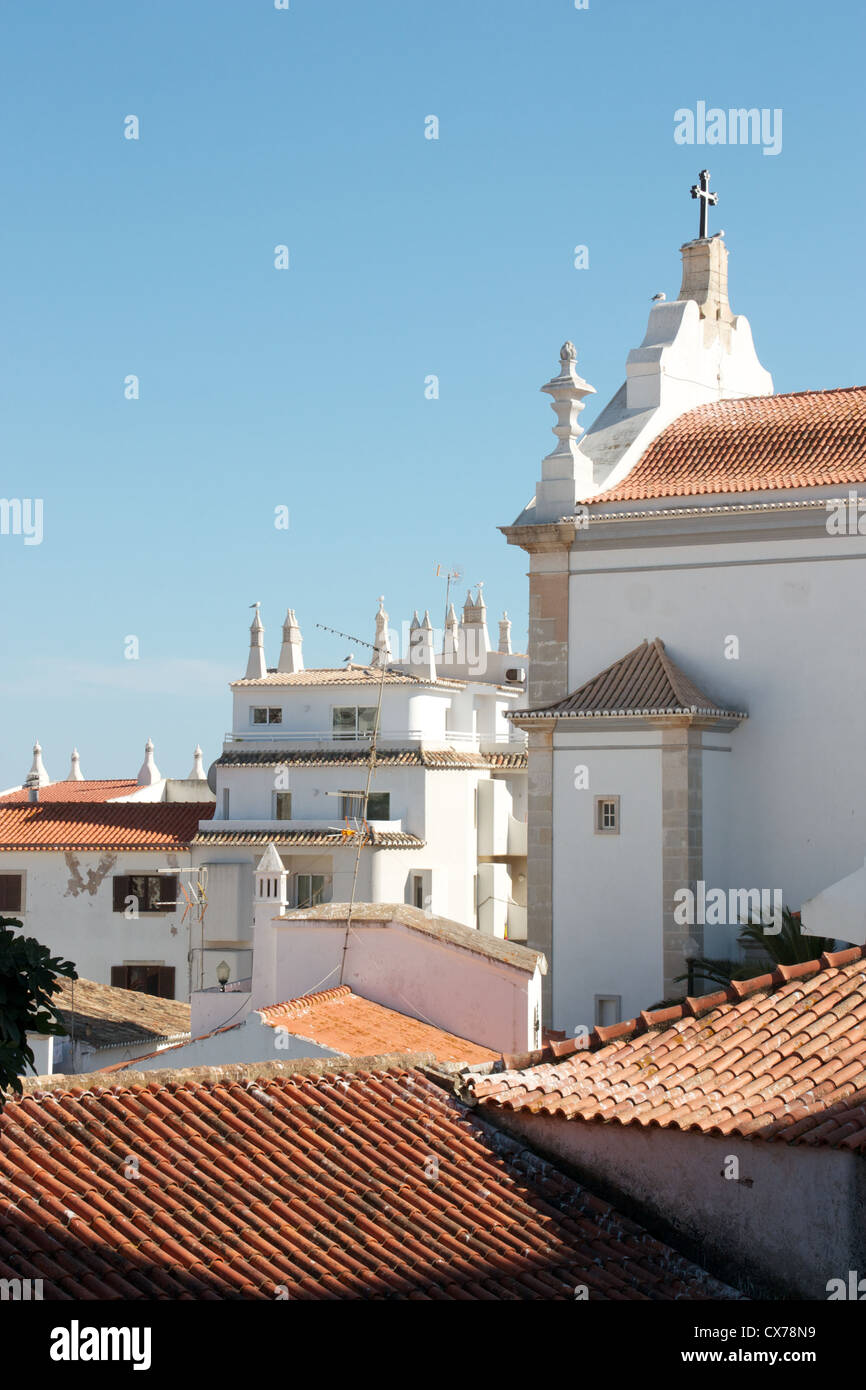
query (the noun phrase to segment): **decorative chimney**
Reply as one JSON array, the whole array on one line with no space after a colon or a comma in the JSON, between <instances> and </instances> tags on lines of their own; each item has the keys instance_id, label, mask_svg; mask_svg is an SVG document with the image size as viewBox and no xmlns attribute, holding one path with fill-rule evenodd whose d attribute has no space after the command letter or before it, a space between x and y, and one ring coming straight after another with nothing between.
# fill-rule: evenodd
<instances>
[{"instance_id":1,"label":"decorative chimney","mask_svg":"<svg viewBox=\"0 0 866 1390\"><path fill-rule=\"evenodd\" d=\"M414 614L410 632L410 668L413 674L421 679L433 681L437 680L433 644L434 635L429 613L425 610L423 622L418 622L417 610Z\"/></svg>"},{"instance_id":2,"label":"decorative chimney","mask_svg":"<svg viewBox=\"0 0 866 1390\"><path fill-rule=\"evenodd\" d=\"M74 781L81 781L85 780L80 768L80 757L77 748L74 748L72 752L70 769L67 780Z\"/></svg>"},{"instance_id":3,"label":"decorative chimney","mask_svg":"<svg viewBox=\"0 0 866 1390\"><path fill-rule=\"evenodd\" d=\"M248 662L245 674L245 679L256 679L265 677L267 673L265 659L263 639L264 631L259 612L260 604L257 602L251 606L255 609L254 619L250 627L250 648Z\"/></svg>"},{"instance_id":4,"label":"decorative chimney","mask_svg":"<svg viewBox=\"0 0 866 1390\"><path fill-rule=\"evenodd\" d=\"M458 620L453 603L450 603L446 617L443 644L443 664L456 664L459 660L460 633Z\"/></svg>"},{"instance_id":5,"label":"decorative chimney","mask_svg":"<svg viewBox=\"0 0 866 1390\"><path fill-rule=\"evenodd\" d=\"M502 654L511 654L512 650L511 643L511 622L508 616L507 611L503 611L503 615L499 622L499 638L498 651Z\"/></svg>"},{"instance_id":6,"label":"decorative chimney","mask_svg":"<svg viewBox=\"0 0 866 1390\"><path fill-rule=\"evenodd\" d=\"M37 739L33 747L33 761L26 780L25 785L46 786L50 784L51 780L42 760L42 749Z\"/></svg>"},{"instance_id":7,"label":"decorative chimney","mask_svg":"<svg viewBox=\"0 0 866 1390\"><path fill-rule=\"evenodd\" d=\"M154 761L154 745L151 739L148 739L145 746L145 758L137 777L137 786L151 786L161 781L162 777Z\"/></svg>"},{"instance_id":8,"label":"decorative chimney","mask_svg":"<svg viewBox=\"0 0 866 1390\"><path fill-rule=\"evenodd\" d=\"M282 632L282 642L277 670L286 673L294 673L304 671L304 666L302 652L302 638L294 610L288 609Z\"/></svg>"},{"instance_id":9,"label":"decorative chimney","mask_svg":"<svg viewBox=\"0 0 866 1390\"><path fill-rule=\"evenodd\" d=\"M196 780L207 781L206 774L203 764L203 757L201 747L197 744L194 753L194 763L187 780Z\"/></svg>"},{"instance_id":10,"label":"decorative chimney","mask_svg":"<svg viewBox=\"0 0 866 1390\"><path fill-rule=\"evenodd\" d=\"M468 590L463 612L461 631L463 663L474 669L478 675L483 674L486 669L486 655L492 650L486 620L486 605L483 598L483 582L477 585L475 600Z\"/></svg>"},{"instance_id":11,"label":"decorative chimney","mask_svg":"<svg viewBox=\"0 0 866 1390\"><path fill-rule=\"evenodd\" d=\"M373 667L381 668L390 664L392 657L389 634L389 616L384 607L384 596L379 596L379 607L376 616L376 624L374 648L374 653L371 663Z\"/></svg>"}]
</instances>

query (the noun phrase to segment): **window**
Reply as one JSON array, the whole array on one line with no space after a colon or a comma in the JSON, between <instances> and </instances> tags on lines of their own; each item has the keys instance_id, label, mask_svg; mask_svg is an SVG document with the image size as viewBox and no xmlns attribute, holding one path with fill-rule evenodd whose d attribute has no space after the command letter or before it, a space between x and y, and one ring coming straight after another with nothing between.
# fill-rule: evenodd
<instances>
[{"instance_id":1,"label":"window","mask_svg":"<svg viewBox=\"0 0 866 1390\"><path fill-rule=\"evenodd\" d=\"M175 967L153 964L111 966L111 986L123 988L162 998L175 999Z\"/></svg>"},{"instance_id":2,"label":"window","mask_svg":"<svg viewBox=\"0 0 866 1390\"><path fill-rule=\"evenodd\" d=\"M374 731L376 719L376 707L332 707L332 734L334 739L344 740L353 739L370 734Z\"/></svg>"},{"instance_id":3,"label":"window","mask_svg":"<svg viewBox=\"0 0 866 1390\"><path fill-rule=\"evenodd\" d=\"M371 792L367 799L366 820L390 821L390 792ZM364 815L364 793L343 791L340 795L340 812L341 818L351 820L362 819Z\"/></svg>"},{"instance_id":4,"label":"window","mask_svg":"<svg viewBox=\"0 0 866 1390\"><path fill-rule=\"evenodd\" d=\"M22 912L24 907L24 875L19 873L9 874L0 874L0 911Z\"/></svg>"},{"instance_id":5,"label":"window","mask_svg":"<svg viewBox=\"0 0 866 1390\"><path fill-rule=\"evenodd\" d=\"M227 821L230 817L230 788L224 788L222 794L222 818Z\"/></svg>"},{"instance_id":6,"label":"window","mask_svg":"<svg viewBox=\"0 0 866 1390\"><path fill-rule=\"evenodd\" d=\"M599 834L620 834L620 796L595 797L595 832Z\"/></svg>"},{"instance_id":7,"label":"window","mask_svg":"<svg viewBox=\"0 0 866 1390\"><path fill-rule=\"evenodd\" d=\"M424 905L424 880L422 874L417 874L413 876L413 904L416 908L423 909Z\"/></svg>"},{"instance_id":8,"label":"window","mask_svg":"<svg viewBox=\"0 0 866 1390\"><path fill-rule=\"evenodd\" d=\"M282 723L282 707L252 707L251 712L251 722L255 725L278 724Z\"/></svg>"},{"instance_id":9,"label":"window","mask_svg":"<svg viewBox=\"0 0 866 1390\"><path fill-rule=\"evenodd\" d=\"M390 812L390 793L384 792L378 792L369 794L367 805L367 821L387 821L391 819Z\"/></svg>"},{"instance_id":10,"label":"window","mask_svg":"<svg viewBox=\"0 0 866 1390\"><path fill-rule=\"evenodd\" d=\"M606 996L602 995L595 995L595 1026L610 1026L621 1022L621 995Z\"/></svg>"},{"instance_id":11,"label":"window","mask_svg":"<svg viewBox=\"0 0 866 1390\"><path fill-rule=\"evenodd\" d=\"M306 908L318 905L328 900L330 896L331 879L329 875L296 874L296 907L301 908Z\"/></svg>"},{"instance_id":12,"label":"window","mask_svg":"<svg viewBox=\"0 0 866 1390\"><path fill-rule=\"evenodd\" d=\"M289 792L276 792L274 795L274 819L280 821L288 821L292 819L292 794Z\"/></svg>"},{"instance_id":13,"label":"window","mask_svg":"<svg viewBox=\"0 0 866 1390\"><path fill-rule=\"evenodd\" d=\"M169 913L175 910L178 896L177 875L144 875L115 875L113 881L113 911L124 912L129 905L127 900L131 897L135 900L134 905L139 913Z\"/></svg>"}]
</instances>

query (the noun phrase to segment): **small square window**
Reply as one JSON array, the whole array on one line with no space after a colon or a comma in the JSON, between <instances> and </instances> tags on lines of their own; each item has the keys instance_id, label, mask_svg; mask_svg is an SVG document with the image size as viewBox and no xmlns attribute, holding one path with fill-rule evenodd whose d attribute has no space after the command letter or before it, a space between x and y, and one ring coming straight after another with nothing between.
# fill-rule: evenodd
<instances>
[{"instance_id":1,"label":"small square window","mask_svg":"<svg viewBox=\"0 0 866 1390\"><path fill-rule=\"evenodd\" d=\"M267 712L269 724L282 724L282 707L269 707Z\"/></svg>"},{"instance_id":2,"label":"small square window","mask_svg":"<svg viewBox=\"0 0 866 1390\"><path fill-rule=\"evenodd\" d=\"M268 711L266 707L253 707L251 710L251 722L255 725L267 724L268 720Z\"/></svg>"},{"instance_id":3,"label":"small square window","mask_svg":"<svg viewBox=\"0 0 866 1390\"><path fill-rule=\"evenodd\" d=\"M611 1026L621 1022L621 995L606 996L602 995L595 995L595 1026Z\"/></svg>"},{"instance_id":4,"label":"small square window","mask_svg":"<svg viewBox=\"0 0 866 1390\"><path fill-rule=\"evenodd\" d=\"M602 796L595 798L595 834L620 834L620 796Z\"/></svg>"}]
</instances>

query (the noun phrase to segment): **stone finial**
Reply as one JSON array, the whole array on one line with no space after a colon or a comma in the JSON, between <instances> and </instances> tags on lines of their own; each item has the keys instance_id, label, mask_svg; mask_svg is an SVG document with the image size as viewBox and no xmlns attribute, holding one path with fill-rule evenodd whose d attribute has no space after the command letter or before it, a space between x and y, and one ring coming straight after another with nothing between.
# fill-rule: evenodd
<instances>
[{"instance_id":1,"label":"stone finial","mask_svg":"<svg viewBox=\"0 0 866 1390\"><path fill-rule=\"evenodd\" d=\"M194 762L187 780L196 780L207 781L206 774L203 764L202 748L197 744L194 751Z\"/></svg>"},{"instance_id":2,"label":"stone finial","mask_svg":"<svg viewBox=\"0 0 866 1390\"><path fill-rule=\"evenodd\" d=\"M503 611L502 617L499 621L499 639L498 652L504 654L511 654L512 650L511 643L511 622L508 616L507 611Z\"/></svg>"},{"instance_id":3,"label":"stone finial","mask_svg":"<svg viewBox=\"0 0 866 1390\"><path fill-rule=\"evenodd\" d=\"M154 759L154 743L148 738L145 747L145 758L137 777L137 786L151 786L163 780Z\"/></svg>"},{"instance_id":4,"label":"stone finial","mask_svg":"<svg viewBox=\"0 0 866 1390\"><path fill-rule=\"evenodd\" d=\"M557 447L547 458L574 458L577 438L585 432L577 422L578 415L584 408L584 397L595 393L595 389L578 374L576 369L577 351L573 343L567 340L560 350L560 373L539 389L552 396L552 407L557 417L557 423L552 429L558 440Z\"/></svg>"},{"instance_id":5,"label":"stone finial","mask_svg":"<svg viewBox=\"0 0 866 1390\"><path fill-rule=\"evenodd\" d=\"M389 633L389 616L384 607L384 596L380 596L378 601L379 605L376 617L374 652L371 665L380 668L389 664L392 658Z\"/></svg>"},{"instance_id":6,"label":"stone finial","mask_svg":"<svg viewBox=\"0 0 866 1390\"><path fill-rule=\"evenodd\" d=\"M291 673L303 671L304 667L302 651L302 636L294 610L290 608L287 612L282 629L282 643L277 668L278 672Z\"/></svg>"},{"instance_id":7,"label":"stone finial","mask_svg":"<svg viewBox=\"0 0 866 1390\"><path fill-rule=\"evenodd\" d=\"M250 627L250 648L247 667L245 674L245 679L256 679L265 677L267 673L263 643L264 631L259 611L261 605L257 602L250 606L255 610L253 621Z\"/></svg>"},{"instance_id":8,"label":"stone finial","mask_svg":"<svg viewBox=\"0 0 866 1390\"><path fill-rule=\"evenodd\" d=\"M42 760L42 749L37 739L33 747L33 761L26 780L25 785L38 787L50 785L51 780Z\"/></svg>"},{"instance_id":9,"label":"stone finial","mask_svg":"<svg viewBox=\"0 0 866 1390\"><path fill-rule=\"evenodd\" d=\"M81 781L85 780L80 768L80 756L76 747L72 752L70 769L67 780L74 781Z\"/></svg>"}]
</instances>

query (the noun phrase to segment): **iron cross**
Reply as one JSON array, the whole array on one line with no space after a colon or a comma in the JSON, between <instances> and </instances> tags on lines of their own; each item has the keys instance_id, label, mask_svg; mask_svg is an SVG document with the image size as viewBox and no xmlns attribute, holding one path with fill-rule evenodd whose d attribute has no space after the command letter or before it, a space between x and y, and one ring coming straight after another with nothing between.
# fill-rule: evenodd
<instances>
[{"instance_id":1,"label":"iron cross","mask_svg":"<svg viewBox=\"0 0 866 1390\"><path fill-rule=\"evenodd\" d=\"M718 202L718 193L708 191L710 175L707 169L701 171L699 175L700 183L691 187L691 197L700 199L700 210L699 239L706 239L708 234L708 205L716 206Z\"/></svg>"}]
</instances>

